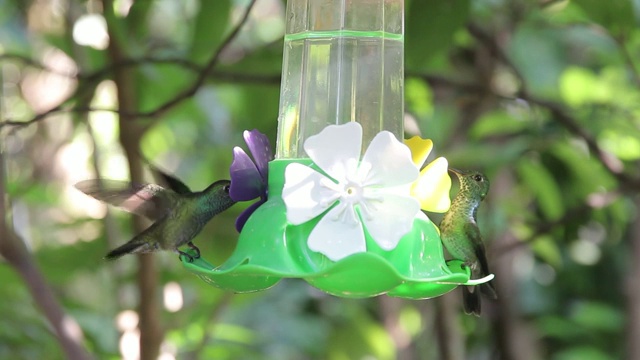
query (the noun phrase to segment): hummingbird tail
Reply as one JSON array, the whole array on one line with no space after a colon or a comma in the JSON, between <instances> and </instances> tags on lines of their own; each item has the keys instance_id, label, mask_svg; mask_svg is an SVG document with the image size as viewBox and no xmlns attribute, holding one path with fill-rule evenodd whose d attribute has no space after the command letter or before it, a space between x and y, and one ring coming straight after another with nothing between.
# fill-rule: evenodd
<instances>
[{"instance_id":1,"label":"hummingbird tail","mask_svg":"<svg viewBox=\"0 0 640 360\"><path fill-rule=\"evenodd\" d=\"M110 261L115 260L127 254L140 253L149 252L148 245L149 244L139 237L135 237L135 238L126 243L119 247L110 251L104 258Z\"/></svg>"},{"instance_id":2,"label":"hummingbird tail","mask_svg":"<svg viewBox=\"0 0 640 360\"><path fill-rule=\"evenodd\" d=\"M480 289L480 292L489 298L494 300L497 299L497 294L495 289L492 283L490 282L479 285Z\"/></svg>"},{"instance_id":3,"label":"hummingbird tail","mask_svg":"<svg viewBox=\"0 0 640 360\"><path fill-rule=\"evenodd\" d=\"M463 298L463 304L464 310L466 314L472 314L476 316L480 316L481 310L481 305L480 294L478 290L475 286L462 286Z\"/></svg>"}]
</instances>

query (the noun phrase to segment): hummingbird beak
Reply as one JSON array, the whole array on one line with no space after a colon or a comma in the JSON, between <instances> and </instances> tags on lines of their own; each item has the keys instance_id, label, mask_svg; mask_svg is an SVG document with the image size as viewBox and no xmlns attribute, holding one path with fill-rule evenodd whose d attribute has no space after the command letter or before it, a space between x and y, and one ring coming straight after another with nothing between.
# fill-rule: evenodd
<instances>
[{"instance_id":1,"label":"hummingbird beak","mask_svg":"<svg viewBox=\"0 0 640 360\"><path fill-rule=\"evenodd\" d=\"M452 168L449 168L448 170L449 172L457 175L457 176L461 176L463 175L462 171Z\"/></svg>"}]
</instances>

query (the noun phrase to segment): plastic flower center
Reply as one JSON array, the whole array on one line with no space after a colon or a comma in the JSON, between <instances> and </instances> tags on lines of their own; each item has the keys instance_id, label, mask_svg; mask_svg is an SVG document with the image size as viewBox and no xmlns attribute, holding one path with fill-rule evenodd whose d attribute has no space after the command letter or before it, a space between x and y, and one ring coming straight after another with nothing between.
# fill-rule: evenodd
<instances>
[{"instance_id":1,"label":"plastic flower center","mask_svg":"<svg viewBox=\"0 0 640 360\"><path fill-rule=\"evenodd\" d=\"M362 201L363 199L363 191L362 187L358 184L352 182L347 184L344 191L342 195L342 199L347 202L353 205Z\"/></svg>"}]
</instances>

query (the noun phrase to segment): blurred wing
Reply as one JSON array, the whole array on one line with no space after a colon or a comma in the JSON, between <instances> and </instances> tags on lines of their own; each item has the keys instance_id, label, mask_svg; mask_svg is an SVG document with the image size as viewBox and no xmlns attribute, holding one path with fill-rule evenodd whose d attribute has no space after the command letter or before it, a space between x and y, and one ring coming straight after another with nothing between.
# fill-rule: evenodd
<instances>
[{"instance_id":1,"label":"blurred wing","mask_svg":"<svg viewBox=\"0 0 640 360\"><path fill-rule=\"evenodd\" d=\"M177 193L182 195L192 193L188 186L184 184L181 180L165 172L150 164L149 166L154 175L158 177L172 190Z\"/></svg>"},{"instance_id":2,"label":"blurred wing","mask_svg":"<svg viewBox=\"0 0 640 360\"><path fill-rule=\"evenodd\" d=\"M79 182L74 186L79 190L88 195L96 199L115 206L132 213L146 217L151 220L155 221L164 216L175 202L175 192L165 189L158 185L150 184L135 185L125 181L110 180L102 179L93 179Z\"/></svg>"}]
</instances>

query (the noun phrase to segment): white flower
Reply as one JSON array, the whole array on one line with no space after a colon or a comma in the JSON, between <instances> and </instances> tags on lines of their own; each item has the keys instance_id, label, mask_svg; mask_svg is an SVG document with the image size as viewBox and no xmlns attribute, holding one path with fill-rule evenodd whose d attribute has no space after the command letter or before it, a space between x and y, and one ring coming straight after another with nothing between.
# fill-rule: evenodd
<instances>
[{"instance_id":1,"label":"white flower","mask_svg":"<svg viewBox=\"0 0 640 360\"><path fill-rule=\"evenodd\" d=\"M304 149L313 162L322 170L323 174L307 166L297 163L289 164L285 171L285 183L282 196L286 206L287 220L294 225L299 225L311 220L326 212L309 234L308 245L311 250L319 252L336 261L352 254L366 251L365 230L383 250L393 250L402 237L410 231L420 208L418 201L410 195L411 184L418 178L418 168L413 164L410 150L387 131L382 131L374 137L361 160L362 128L359 123L351 122L346 124L328 126L318 134L310 137L304 142Z\"/></svg>"}]
</instances>

